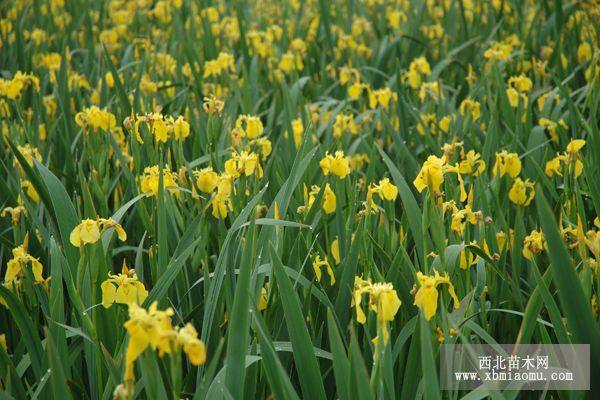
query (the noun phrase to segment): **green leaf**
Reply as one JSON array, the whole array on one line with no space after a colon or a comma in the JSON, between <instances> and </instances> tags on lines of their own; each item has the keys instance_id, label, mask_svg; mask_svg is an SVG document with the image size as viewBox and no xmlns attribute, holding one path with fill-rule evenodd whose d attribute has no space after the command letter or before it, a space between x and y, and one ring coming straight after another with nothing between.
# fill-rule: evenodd
<instances>
[{"instance_id":1,"label":"green leaf","mask_svg":"<svg viewBox=\"0 0 600 400\"><path fill-rule=\"evenodd\" d=\"M329 337L329 341L333 358L333 367L337 392L337 394L341 400L347 400L351 398L349 390L350 378L350 366L347 355L334 318L333 317L331 309L327 309L327 321Z\"/></svg>"},{"instance_id":2,"label":"green leaf","mask_svg":"<svg viewBox=\"0 0 600 400\"><path fill-rule=\"evenodd\" d=\"M414 196L411 190L403 176L386 153L378 146L377 148L389 170L395 184L398 188L399 194L403 204L411 231L418 251L418 255L422 263L424 263L423 256L424 249L422 219L422 213Z\"/></svg>"},{"instance_id":3,"label":"green leaf","mask_svg":"<svg viewBox=\"0 0 600 400\"><path fill-rule=\"evenodd\" d=\"M536 191L536 202L539 218L547 243L551 264L553 279L558 291L559 298L567 319L567 324L572 331L575 343L590 343L590 370L600 370L600 333L597 323L593 318L589 300L586 300L582 286L558 229L558 225L540 187ZM600 390L595 384L591 386L596 390Z\"/></svg>"},{"instance_id":4,"label":"green leaf","mask_svg":"<svg viewBox=\"0 0 600 400\"><path fill-rule=\"evenodd\" d=\"M21 335L20 339L22 340L28 353L34 373L37 379L41 379L44 372L42 344L36 326L31 319L28 312L15 294L4 285L0 285L0 295L4 300L13 319Z\"/></svg>"},{"instance_id":5,"label":"green leaf","mask_svg":"<svg viewBox=\"0 0 600 400\"><path fill-rule=\"evenodd\" d=\"M252 271L255 261L255 243L256 227L251 224L248 230L249 234L245 241L242 254L240 268L235 290L235 294L229 322L227 341L227 348L225 362L227 373L225 379L225 384L231 394L235 398L241 398L243 393L245 378L245 370L243 363L246 353L248 338L249 321L250 319L249 310L251 294L250 291L250 284Z\"/></svg>"},{"instance_id":6,"label":"green leaf","mask_svg":"<svg viewBox=\"0 0 600 400\"><path fill-rule=\"evenodd\" d=\"M275 249L270 244L270 254L278 288L281 294L281 299L285 318L293 348L293 354L302 390L302 393L305 398L316 399L326 399L325 392L318 362L314 353L306 350L313 347L301 310L300 303L297 296L278 256Z\"/></svg>"},{"instance_id":7,"label":"green leaf","mask_svg":"<svg viewBox=\"0 0 600 400\"><path fill-rule=\"evenodd\" d=\"M424 313L420 313L420 330L421 352L421 358L423 375L424 387L425 391L424 396L426 400L435 399L441 399L438 379L437 374L437 366L435 363L435 358L433 349L429 322L424 318Z\"/></svg>"},{"instance_id":8,"label":"green leaf","mask_svg":"<svg viewBox=\"0 0 600 400\"><path fill-rule=\"evenodd\" d=\"M258 335L261 354L266 375L275 398L280 399L299 399L287 374L276 353L276 349L263 319L256 307L252 307L252 312L254 323L254 329Z\"/></svg>"}]
</instances>

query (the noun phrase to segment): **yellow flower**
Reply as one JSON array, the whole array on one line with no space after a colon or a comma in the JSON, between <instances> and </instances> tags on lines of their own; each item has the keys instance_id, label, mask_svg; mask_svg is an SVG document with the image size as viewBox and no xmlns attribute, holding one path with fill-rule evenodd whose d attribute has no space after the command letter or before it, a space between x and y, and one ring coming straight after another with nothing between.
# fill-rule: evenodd
<instances>
[{"instance_id":1,"label":"yellow flower","mask_svg":"<svg viewBox=\"0 0 600 400\"><path fill-rule=\"evenodd\" d=\"M0 217L4 217L9 214L11 215L11 221L13 225L17 225L19 222L21 215L23 215L27 212L25 207L20 205L19 206L13 207L5 207L0 213Z\"/></svg>"},{"instance_id":2,"label":"yellow flower","mask_svg":"<svg viewBox=\"0 0 600 400\"><path fill-rule=\"evenodd\" d=\"M485 161L481 160L481 155L473 150L471 150L461 156L463 157L459 164L459 172L462 174L472 174L473 176L477 176L481 173L485 171L486 165Z\"/></svg>"},{"instance_id":3,"label":"yellow flower","mask_svg":"<svg viewBox=\"0 0 600 400\"><path fill-rule=\"evenodd\" d=\"M496 160L493 168L493 172L494 176L502 177L504 174L508 174L511 178L515 178L520 174L522 165L517 153L508 153L505 149L503 151L496 153Z\"/></svg>"},{"instance_id":4,"label":"yellow flower","mask_svg":"<svg viewBox=\"0 0 600 400\"><path fill-rule=\"evenodd\" d=\"M359 72L355 68L345 67L345 66L340 68L339 73L339 77L340 85L344 85L352 80L358 82L360 79Z\"/></svg>"},{"instance_id":5,"label":"yellow flower","mask_svg":"<svg viewBox=\"0 0 600 400\"><path fill-rule=\"evenodd\" d=\"M173 123L173 133L176 140L182 140L189 136L190 132L190 127L189 123L184 120L182 116L179 116Z\"/></svg>"},{"instance_id":6,"label":"yellow flower","mask_svg":"<svg viewBox=\"0 0 600 400\"><path fill-rule=\"evenodd\" d=\"M206 78L212 77L216 77L220 75L224 72L234 72L235 70L234 59L232 55L226 52L222 52L218 55L217 59L205 61L204 66L204 70L203 77Z\"/></svg>"},{"instance_id":7,"label":"yellow flower","mask_svg":"<svg viewBox=\"0 0 600 400\"><path fill-rule=\"evenodd\" d=\"M304 134L304 128L302 119L298 118L299 119L294 119L292 122L293 138L296 149L299 149L302 143L303 138Z\"/></svg>"},{"instance_id":8,"label":"yellow flower","mask_svg":"<svg viewBox=\"0 0 600 400\"><path fill-rule=\"evenodd\" d=\"M559 127L563 127L561 128L565 129L569 128L562 118L557 122L555 122L546 118L539 118L539 125L546 129L549 133L550 137L554 142L558 142L558 133Z\"/></svg>"},{"instance_id":9,"label":"yellow flower","mask_svg":"<svg viewBox=\"0 0 600 400\"><path fill-rule=\"evenodd\" d=\"M21 153L29 165L32 167L34 166L34 159L41 163L42 161L42 157L37 148L30 145L30 144L26 144L22 146L17 146L18 151ZM20 169L22 172L20 164L17 164Z\"/></svg>"},{"instance_id":10,"label":"yellow flower","mask_svg":"<svg viewBox=\"0 0 600 400\"><path fill-rule=\"evenodd\" d=\"M84 244L92 244L97 242L101 236L100 231L100 226L97 220L85 219L77 226L73 230L70 235L70 241L73 246L79 247Z\"/></svg>"},{"instance_id":11,"label":"yellow flower","mask_svg":"<svg viewBox=\"0 0 600 400\"><path fill-rule=\"evenodd\" d=\"M17 71L11 80L6 80L0 77L0 97L3 96L11 100L15 100L19 98L23 90L27 85L31 85L37 90L39 90L39 78L32 74L24 73L20 71ZM1 42L0 45L1 48Z\"/></svg>"},{"instance_id":12,"label":"yellow flower","mask_svg":"<svg viewBox=\"0 0 600 400\"><path fill-rule=\"evenodd\" d=\"M99 218L95 220L89 219L85 219L73 229L70 235L70 241L73 246L80 247L83 245L96 243L105 231L113 227L117 233L119 240L124 241L128 238L121 225L117 223L111 218L107 219Z\"/></svg>"},{"instance_id":13,"label":"yellow flower","mask_svg":"<svg viewBox=\"0 0 600 400\"><path fill-rule=\"evenodd\" d=\"M267 291L265 287L264 287L262 288L261 289L261 295L260 295L258 307L259 311L262 311L266 309L267 305Z\"/></svg>"},{"instance_id":14,"label":"yellow flower","mask_svg":"<svg viewBox=\"0 0 600 400\"><path fill-rule=\"evenodd\" d=\"M412 61L407 72L404 73L403 78L404 81L408 81L410 87L416 90L420 86L423 79L431 75L431 70L430 66L425 57L419 57Z\"/></svg>"},{"instance_id":15,"label":"yellow flower","mask_svg":"<svg viewBox=\"0 0 600 400\"><path fill-rule=\"evenodd\" d=\"M177 343L184 348L183 349L192 365L197 366L205 363L206 359L206 349L204 343L198 339L198 334L192 323L187 323L184 327L178 330L177 335Z\"/></svg>"},{"instance_id":16,"label":"yellow flower","mask_svg":"<svg viewBox=\"0 0 600 400\"><path fill-rule=\"evenodd\" d=\"M329 184L327 184L324 190L323 198L323 202L322 209L324 210L326 214L330 214L336 211L336 196Z\"/></svg>"},{"instance_id":17,"label":"yellow flower","mask_svg":"<svg viewBox=\"0 0 600 400\"><path fill-rule=\"evenodd\" d=\"M531 80L526 75L522 74L518 76L513 76L509 78L508 83L510 87L515 89L519 92L522 93L531 91L533 84Z\"/></svg>"},{"instance_id":18,"label":"yellow flower","mask_svg":"<svg viewBox=\"0 0 600 400\"><path fill-rule=\"evenodd\" d=\"M358 82L356 82L349 86L347 90L348 96L351 100L358 100L362 94L362 92L366 89L368 89L368 85Z\"/></svg>"},{"instance_id":19,"label":"yellow flower","mask_svg":"<svg viewBox=\"0 0 600 400\"><path fill-rule=\"evenodd\" d=\"M337 176L342 179L349 175L351 171L350 166L350 162L349 158L345 157L343 151L336 151L334 156L332 156L327 152L324 158L320 162L320 166L325 176L329 175L330 173Z\"/></svg>"},{"instance_id":20,"label":"yellow flower","mask_svg":"<svg viewBox=\"0 0 600 400\"><path fill-rule=\"evenodd\" d=\"M294 55L290 52L285 52L281 57L280 63L279 64L279 68L283 71L288 74L294 71L295 71L296 67L295 59Z\"/></svg>"},{"instance_id":21,"label":"yellow flower","mask_svg":"<svg viewBox=\"0 0 600 400\"><path fill-rule=\"evenodd\" d=\"M445 116L441 118L438 124L439 127L442 132L446 133L449 131L451 123L455 120L455 116L453 114L451 118L451 116Z\"/></svg>"},{"instance_id":22,"label":"yellow flower","mask_svg":"<svg viewBox=\"0 0 600 400\"><path fill-rule=\"evenodd\" d=\"M392 92L390 88L384 88L380 89L369 91L369 107L374 110L378 106L384 109L388 109L392 99L395 99L396 96Z\"/></svg>"},{"instance_id":23,"label":"yellow flower","mask_svg":"<svg viewBox=\"0 0 600 400\"><path fill-rule=\"evenodd\" d=\"M77 125L85 129L89 127L96 133L99 129L108 132L112 131L116 126L116 117L111 113L96 106L91 106L76 114L75 119Z\"/></svg>"},{"instance_id":24,"label":"yellow flower","mask_svg":"<svg viewBox=\"0 0 600 400\"><path fill-rule=\"evenodd\" d=\"M440 86L438 82L425 82L421 84L419 91L419 101L424 102L428 94L433 100L443 99L443 94L440 89Z\"/></svg>"},{"instance_id":25,"label":"yellow flower","mask_svg":"<svg viewBox=\"0 0 600 400\"><path fill-rule=\"evenodd\" d=\"M497 42L493 42L491 48L487 49L484 53L484 57L489 59L492 61L507 61L510 57L513 50L513 46L509 43Z\"/></svg>"},{"instance_id":26,"label":"yellow flower","mask_svg":"<svg viewBox=\"0 0 600 400\"><path fill-rule=\"evenodd\" d=\"M496 233L496 238L499 250L501 251L506 247L507 252L511 247L514 238L514 234L513 229L509 230L508 240L507 241L507 236L506 232L500 231Z\"/></svg>"},{"instance_id":27,"label":"yellow flower","mask_svg":"<svg viewBox=\"0 0 600 400\"><path fill-rule=\"evenodd\" d=\"M197 332L190 323L181 328L174 328L171 324L170 317L174 314L171 308L164 311L158 310L156 301L146 310L135 303L129 303L129 319L124 325L129 335L129 339L125 356L125 381L130 382L134 380L134 364L138 357L148 348L158 351L159 356L183 350L192 364L197 365L204 363L206 358L205 345L197 338Z\"/></svg>"},{"instance_id":28,"label":"yellow flower","mask_svg":"<svg viewBox=\"0 0 600 400\"><path fill-rule=\"evenodd\" d=\"M464 117L468 112L471 116L473 121L476 121L480 117L481 111L480 103L474 100L468 98L463 100L459 108L460 114Z\"/></svg>"},{"instance_id":29,"label":"yellow flower","mask_svg":"<svg viewBox=\"0 0 600 400\"><path fill-rule=\"evenodd\" d=\"M466 205L464 210L455 210L452 215L451 229L459 235L462 236L466 225L468 223L472 225L475 225L483 220L483 216L481 211L473 212L470 205Z\"/></svg>"},{"instance_id":30,"label":"yellow flower","mask_svg":"<svg viewBox=\"0 0 600 400\"><path fill-rule=\"evenodd\" d=\"M579 151L585 144L585 140L572 140L567 146L565 154L559 154L553 159L547 162L545 172L550 177L555 174L561 176L561 163L568 167L568 172L573 173L576 178L582 174L584 166L580 158Z\"/></svg>"},{"instance_id":31,"label":"yellow flower","mask_svg":"<svg viewBox=\"0 0 600 400\"><path fill-rule=\"evenodd\" d=\"M256 174L258 178L262 177L262 169L259 162L259 158L256 153L244 151L238 153L234 151L230 159L225 162L225 171L230 175L236 178L242 175L249 176Z\"/></svg>"},{"instance_id":32,"label":"yellow flower","mask_svg":"<svg viewBox=\"0 0 600 400\"><path fill-rule=\"evenodd\" d=\"M194 171L194 175L196 178L196 184L201 191L205 193L212 193L217 186L218 181L219 177L217 173L213 171L211 167L207 167L199 171Z\"/></svg>"},{"instance_id":33,"label":"yellow flower","mask_svg":"<svg viewBox=\"0 0 600 400\"><path fill-rule=\"evenodd\" d=\"M26 268L29 264L35 283L44 283L45 281L42 275L43 267L37 258L35 258L28 253L26 248L27 244L25 243L17 247L12 250L12 259L8 260L4 281L5 286L11 287L13 283L18 287L20 282L26 275Z\"/></svg>"},{"instance_id":34,"label":"yellow flower","mask_svg":"<svg viewBox=\"0 0 600 400\"><path fill-rule=\"evenodd\" d=\"M166 143L169 137L170 129L171 128L163 116L159 114L155 114L150 123L150 129L153 136L156 141Z\"/></svg>"},{"instance_id":35,"label":"yellow flower","mask_svg":"<svg viewBox=\"0 0 600 400\"><path fill-rule=\"evenodd\" d=\"M511 87L506 90L506 94L508 98L509 102L509 105L513 108L518 108L519 104L519 99L523 100L522 101L523 108L526 108L528 103L528 99L526 95L522 93L518 93L518 91L514 88Z\"/></svg>"},{"instance_id":36,"label":"yellow flower","mask_svg":"<svg viewBox=\"0 0 600 400\"><path fill-rule=\"evenodd\" d=\"M438 135L438 125L436 115L431 113L424 113L419 116L420 122L416 127L418 132L421 136L425 136L428 130L433 136Z\"/></svg>"},{"instance_id":37,"label":"yellow flower","mask_svg":"<svg viewBox=\"0 0 600 400\"><path fill-rule=\"evenodd\" d=\"M589 230L585 236L584 241L586 245L592 253L597 260L600 260L600 231Z\"/></svg>"},{"instance_id":38,"label":"yellow flower","mask_svg":"<svg viewBox=\"0 0 600 400\"><path fill-rule=\"evenodd\" d=\"M229 195L218 191L212 199L211 203L212 207L212 215L216 218L225 219L228 213L228 212L233 210L233 206Z\"/></svg>"},{"instance_id":39,"label":"yellow flower","mask_svg":"<svg viewBox=\"0 0 600 400\"><path fill-rule=\"evenodd\" d=\"M336 265L339 265L340 263L339 243L339 241L337 238L331 243L330 250L331 248L331 253Z\"/></svg>"},{"instance_id":40,"label":"yellow flower","mask_svg":"<svg viewBox=\"0 0 600 400\"><path fill-rule=\"evenodd\" d=\"M354 122L354 116L351 114L343 114L341 113L336 116L333 126L333 136L337 138L342 137L343 134L347 132L354 134L358 133L358 128Z\"/></svg>"},{"instance_id":41,"label":"yellow flower","mask_svg":"<svg viewBox=\"0 0 600 400\"><path fill-rule=\"evenodd\" d=\"M414 305L418 306L424 313L426 319L430 320L436 313L438 305L438 295L439 295L437 287L442 284L448 284L448 291L453 300L455 309L459 308L460 304L448 275L440 276L438 272L434 270L434 276L425 276L421 271L417 272L417 277L419 284L419 288L415 295Z\"/></svg>"},{"instance_id":42,"label":"yellow flower","mask_svg":"<svg viewBox=\"0 0 600 400\"><path fill-rule=\"evenodd\" d=\"M434 193L440 192L440 185L444 182L444 172L445 158L440 158L434 155L430 155L424 163L413 183L417 190L421 192L427 187Z\"/></svg>"},{"instance_id":43,"label":"yellow flower","mask_svg":"<svg viewBox=\"0 0 600 400\"><path fill-rule=\"evenodd\" d=\"M270 140L268 138L264 137L259 137L251 142L250 144L254 144L260 148L261 157L263 160L265 159L271 154L272 150L272 144Z\"/></svg>"},{"instance_id":44,"label":"yellow flower","mask_svg":"<svg viewBox=\"0 0 600 400\"><path fill-rule=\"evenodd\" d=\"M585 140L579 139L572 139L566 147L566 152L570 154L576 154L585 146L586 142Z\"/></svg>"},{"instance_id":45,"label":"yellow flower","mask_svg":"<svg viewBox=\"0 0 600 400\"><path fill-rule=\"evenodd\" d=\"M380 180L378 184L373 187L373 192L378 194L380 198L390 201L394 201L397 197L398 193L398 188L390 182L388 178L383 178L385 179Z\"/></svg>"},{"instance_id":46,"label":"yellow flower","mask_svg":"<svg viewBox=\"0 0 600 400\"><path fill-rule=\"evenodd\" d=\"M424 163L413 183L417 190L421 193L427 186L432 194L439 194L441 185L444 181L444 174L449 172L457 174L460 190L460 200L463 201L468 197L464 187L464 183L460 173L458 165L452 166L447 164L444 156L440 158L434 155L430 155Z\"/></svg>"},{"instance_id":47,"label":"yellow flower","mask_svg":"<svg viewBox=\"0 0 600 400\"><path fill-rule=\"evenodd\" d=\"M300 213L305 214L309 212L311 208L320 189L318 186L314 185L312 186L310 192L307 187L305 183L303 187L304 201L304 205L297 208L297 212Z\"/></svg>"},{"instance_id":48,"label":"yellow flower","mask_svg":"<svg viewBox=\"0 0 600 400\"><path fill-rule=\"evenodd\" d=\"M30 197L34 202L38 203L40 200L39 194L38 193L31 182L28 180L22 180L21 183L21 188L24 189L24 190L28 197Z\"/></svg>"},{"instance_id":49,"label":"yellow flower","mask_svg":"<svg viewBox=\"0 0 600 400\"><path fill-rule=\"evenodd\" d=\"M262 122L259 118L255 116L245 115L240 115L237 119L235 124L236 128L240 129L243 136L247 137L249 139L254 139L263 134L264 128Z\"/></svg>"},{"instance_id":50,"label":"yellow flower","mask_svg":"<svg viewBox=\"0 0 600 400\"><path fill-rule=\"evenodd\" d=\"M145 193L148 196L158 196L160 173L159 167L156 165L151 167L145 167L143 175L138 178L141 192ZM175 179L176 179L176 175L166 166L163 170L163 188L179 197L179 193Z\"/></svg>"},{"instance_id":51,"label":"yellow flower","mask_svg":"<svg viewBox=\"0 0 600 400\"><path fill-rule=\"evenodd\" d=\"M373 283L369 280L364 280L356 275L355 279L351 307L355 307L356 311L357 322L363 324L366 322L366 316L361 306L362 298L363 294L368 294L369 298L368 303L369 310L374 311L377 315L377 322L378 328L382 333L384 343L387 343L389 334L388 332L387 323L393 320L401 304L401 302L397 295L396 291L391 283Z\"/></svg>"},{"instance_id":52,"label":"yellow flower","mask_svg":"<svg viewBox=\"0 0 600 400\"><path fill-rule=\"evenodd\" d=\"M335 283L335 276L332 268L327 259L328 258L321 259L319 255L315 255L312 266L317 280L320 283L322 275L321 271L321 267L325 267L329 276L330 280L330 284L332 287Z\"/></svg>"},{"instance_id":53,"label":"yellow flower","mask_svg":"<svg viewBox=\"0 0 600 400\"><path fill-rule=\"evenodd\" d=\"M534 183L527 179L523 182L520 178L516 178L509 192L509 198L514 204L528 206L531 202L535 196L535 192Z\"/></svg>"},{"instance_id":54,"label":"yellow flower","mask_svg":"<svg viewBox=\"0 0 600 400\"><path fill-rule=\"evenodd\" d=\"M203 108L206 113L210 115L220 115L224 107L224 102L218 99L212 94L210 96L203 99Z\"/></svg>"},{"instance_id":55,"label":"yellow flower","mask_svg":"<svg viewBox=\"0 0 600 400\"><path fill-rule=\"evenodd\" d=\"M579 46L577 50L577 59L579 63L584 63L582 62L590 61L592 58L592 49L589 43L588 42L584 42L579 45Z\"/></svg>"},{"instance_id":56,"label":"yellow flower","mask_svg":"<svg viewBox=\"0 0 600 400\"><path fill-rule=\"evenodd\" d=\"M530 260L532 259L534 254L538 254L545 250L547 250L547 246L544 234L541 231L533 230L524 240L522 253L524 257Z\"/></svg>"},{"instance_id":57,"label":"yellow flower","mask_svg":"<svg viewBox=\"0 0 600 400\"><path fill-rule=\"evenodd\" d=\"M161 311L157 309L157 302L154 302L147 311L134 303L129 304L129 319L124 325L129 335L129 341L126 349L125 360L125 381L132 381L134 378L134 364L137 358L149 347L170 353L169 342L164 338L173 332L170 322L170 317L174 313L170 308L165 311Z\"/></svg>"},{"instance_id":58,"label":"yellow flower","mask_svg":"<svg viewBox=\"0 0 600 400\"><path fill-rule=\"evenodd\" d=\"M459 264L460 268L466 270L472 265L476 264L478 257L477 257L471 252L465 249L465 250L461 252L460 257Z\"/></svg>"},{"instance_id":59,"label":"yellow flower","mask_svg":"<svg viewBox=\"0 0 600 400\"><path fill-rule=\"evenodd\" d=\"M148 294L143 283L139 281L133 269L129 270L127 267L124 259L121 273L113 275L109 274L109 278L101 284L102 296L102 304L105 308L109 308L114 303L125 304L127 305L133 303L142 304L148 295Z\"/></svg>"},{"instance_id":60,"label":"yellow flower","mask_svg":"<svg viewBox=\"0 0 600 400\"><path fill-rule=\"evenodd\" d=\"M547 162L545 168L545 172L547 176L551 177L554 175L562 176L561 167L561 163L562 163L566 161L566 157L563 155L557 155L556 157Z\"/></svg>"}]
</instances>

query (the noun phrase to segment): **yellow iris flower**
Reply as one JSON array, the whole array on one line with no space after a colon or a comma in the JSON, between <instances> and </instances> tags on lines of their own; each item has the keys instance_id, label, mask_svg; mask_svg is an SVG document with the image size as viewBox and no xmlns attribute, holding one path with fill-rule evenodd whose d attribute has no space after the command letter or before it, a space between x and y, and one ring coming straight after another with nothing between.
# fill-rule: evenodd
<instances>
[{"instance_id":1,"label":"yellow iris flower","mask_svg":"<svg viewBox=\"0 0 600 400\"><path fill-rule=\"evenodd\" d=\"M389 335L387 323L393 320L401 304L395 289L391 283L373 283L369 280L364 280L360 277L356 275L355 279L351 307L355 307L357 322L364 324L366 321L366 315L361 306L362 296L368 293L368 308L377 314L377 319L378 329L382 331L384 345L387 342Z\"/></svg>"},{"instance_id":2,"label":"yellow iris flower","mask_svg":"<svg viewBox=\"0 0 600 400\"><path fill-rule=\"evenodd\" d=\"M171 308L164 311L158 310L156 301L147 310L134 303L129 304L129 319L124 325L129 335L129 339L125 356L125 381L134 381L134 364L138 357L148 348L158 351L159 356L172 353L181 349L187 354L188 358L193 365L200 365L206 361L206 350L204 344L198 339L196 330L190 323L181 328L174 328L171 324L170 317L174 314Z\"/></svg>"},{"instance_id":3,"label":"yellow iris flower","mask_svg":"<svg viewBox=\"0 0 600 400\"><path fill-rule=\"evenodd\" d=\"M332 287L335 283L335 276L332 268L327 258L321 259L319 255L315 255L312 266L316 277L320 283L322 275L321 267L325 267L330 279L330 284Z\"/></svg>"},{"instance_id":4,"label":"yellow iris flower","mask_svg":"<svg viewBox=\"0 0 600 400\"><path fill-rule=\"evenodd\" d=\"M351 171L349 158L344 156L344 151L336 151L334 157L327 152L324 158L320 162L319 164L321 168L324 175L327 176L331 174L335 175L342 179L349 175Z\"/></svg>"},{"instance_id":5,"label":"yellow iris flower","mask_svg":"<svg viewBox=\"0 0 600 400\"><path fill-rule=\"evenodd\" d=\"M516 178L513 185L509 191L509 198L514 204L528 206L535 197L535 190L534 183L527 179L523 182L520 178Z\"/></svg>"},{"instance_id":6,"label":"yellow iris flower","mask_svg":"<svg viewBox=\"0 0 600 400\"><path fill-rule=\"evenodd\" d=\"M148 293L143 283L139 281L133 269L128 269L124 260L123 259L122 273L113 275L109 274L109 278L101 284L102 296L102 304L105 308L109 308L113 303L126 304L136 303L137 304L142 304L148 295Z\"/></svg>"},{"instance_id":7,"label":"yellow iris flower","mask_svg":"<svg viewBox=\"0 0 600 400\"><path fill-rule=\"evenodd\" d=\"M456 294L453 286L447 274L442 276L435 270L433 276L428 276L419 271L417 272L417 276L419 287L415 295L414 305L418 306L424 313L426 319L430 320L436 313L438 305L438 299L439 293L437 287L442 284L448 285L448 291L453 300L455 310L459 307L460 303Z\"/></svg>"},{"instance_id":8,"label":"yellow iris flower","mask_svg":"<svg viewBox=\"0 0 600 400\"><path fill-rule=\"evenodd\" d=\"M113 227L117 233L119 240L124 241L127 239L127 235L122 226L111 218L106 219L102 218L98 218L96 219L85 219L73 229L70 235L70 241L73 246L80 247L83 245L96 243L105 231Z\"/></svg>"}]
</instances>

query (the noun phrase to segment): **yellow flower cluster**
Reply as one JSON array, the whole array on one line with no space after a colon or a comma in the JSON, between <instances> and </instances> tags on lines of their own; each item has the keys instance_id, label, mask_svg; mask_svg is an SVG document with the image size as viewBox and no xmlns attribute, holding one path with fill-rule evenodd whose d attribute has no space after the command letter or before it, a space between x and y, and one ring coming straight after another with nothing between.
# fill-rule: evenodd
<instances>
[{"instance_id":1,"label":"yellow flower cluster","mask_svg":"<svg viewBox=\"0 0 600 400\"><path fill-rule=\"evenodd\" d=\"M418 57L410 63L408 71L403 75L403 79L408 82L409 86L414 89L416 89L420 87L423 80L431 75L431 69L429 64L425 57Z\"/></svg>"},{"instance_id":2,"label":"yellow flower cluster","mask_svg":"<svg viewBox=\"0 0 600 400\"><path fill-rule=\"evenodd\" d=\"M455 201L452 200L447 202L443 203L442 207L445 212L449 211L451 214L451 229L457 234L462 237L467 223L475 225L483 221L483 216L481 211L473 211L470 205L466 205L464 209L459 209L456 205Z\"/></svg>"},{"instance_id":3,"label":"yellow flower cluster","mask_svg":"<svg viewBox=\"0 0 600 400\"><path fill-rule=\"evenodd\" d=\"M106 132L112 132L116 127L116 119L113 114L96 106L91 106L76 114L75 119L76 124L85 130L83 131L87 134L89 127L95 132L102 130Z\"/></svg>"},{"instance_id":4,"label":"yellow flower cluster","mask_svg":"<svg viewBox=\"0 0 600 400\"><path fill-rule=\"evenodd\" d=\"M147 348L158 351L160 358L166 354L172 355L183 350L192 364L197 366L204 363L206 359L206 350L203 342L198 339L197 331L190 322L181 328L172 326L170 320L174 310L170 308L164 311L159 310L155 301L147 310L139 306L135 302L129 304L129 319L124 325L129 335L129 341L126 349L125 360L125 381L132 384L134 379L134 363Z\"/></svg>"},{"instance_id":5,"label":"yellow flower cluster","mask_svg":"<svg viewBox=\"0 0 600 400\"><path fill-rule=\"evenodd\" d=\"M585 140L579 139L574 139L567 145L565 153L557 153L556 157L546 163L545 170L546 175L550 177L555 175L563 177L562 176L563 167L568 174L572 174L576 178L582 174L583 170L583 164L580 158L579 152L586 144Z\"/></svg>"},{"instance_id":6,"label":"yellow flower cluster","mask_svg":"<svg viewBox=\"0 0 600 400\"><path fill-rule=\"evenodd\" d=\"M0 78L0 97L5 97L10 100L15 100L19 98L22 92L26 86L32 86L35 90L39 91L39 78L32 74L24 73L20 71L17 71L11 80Z\"/></svg>"},{"instance_id":7,"label":"yellow flower cluster","mask_svg":"<svg viewBox=\"0 0 600 400\"><path fill-rule=\"evenodd\" d=\"M527 76L523 74L524 75L514 76L509 78L508 83L508 88L506 91L510 106L514 108L517 108L519 104L519 99L521 99L522 107L527 109L528 99L526 94L532 90L533 84L531 80Z\"/></svg>"},{"instance_id":8,"label":"yellow flower cluster","mask_svg":"<svg viewBox=\"0 0 600 400\"><path fill-rule=\"evenodd\" d=\"M224 73L229 72L235 72L235 64L233 55L225 52L221 52L216 59L207 61L204 64L204 68L203 77L206 78L213 77L217 77Z\"/></svg>"},{"instance_id":9,"label":"yellow flower cluster","mask_svg":"<svg viewBox=\"0 0 600 400\"><path fill-rule=\"evenodd\" d=\"M333 126L333 136L337 138L342 137L344 133L349 133L353 135L358 134L358 126L354 123L354 114L347 114L341 113L336 116Z\"/></svg>"},{"instance_id":10,"label":"yellow flower cluster","mask_svg":"<svg viewBox=\"0 0 600 400\"><path fill-rule=\"evenodd\" d=\"M181 115L176 119L171 116L164 116L159 113L152 113L150 114L133 116L127 118L124 122L125 127L133 131L136 139L140 144L144 144L140 130L141 124L145 124L155 141L165 143L172 137L178 141L182 141L190 135L190 125Z\"/></svg>"}]
</instances>

